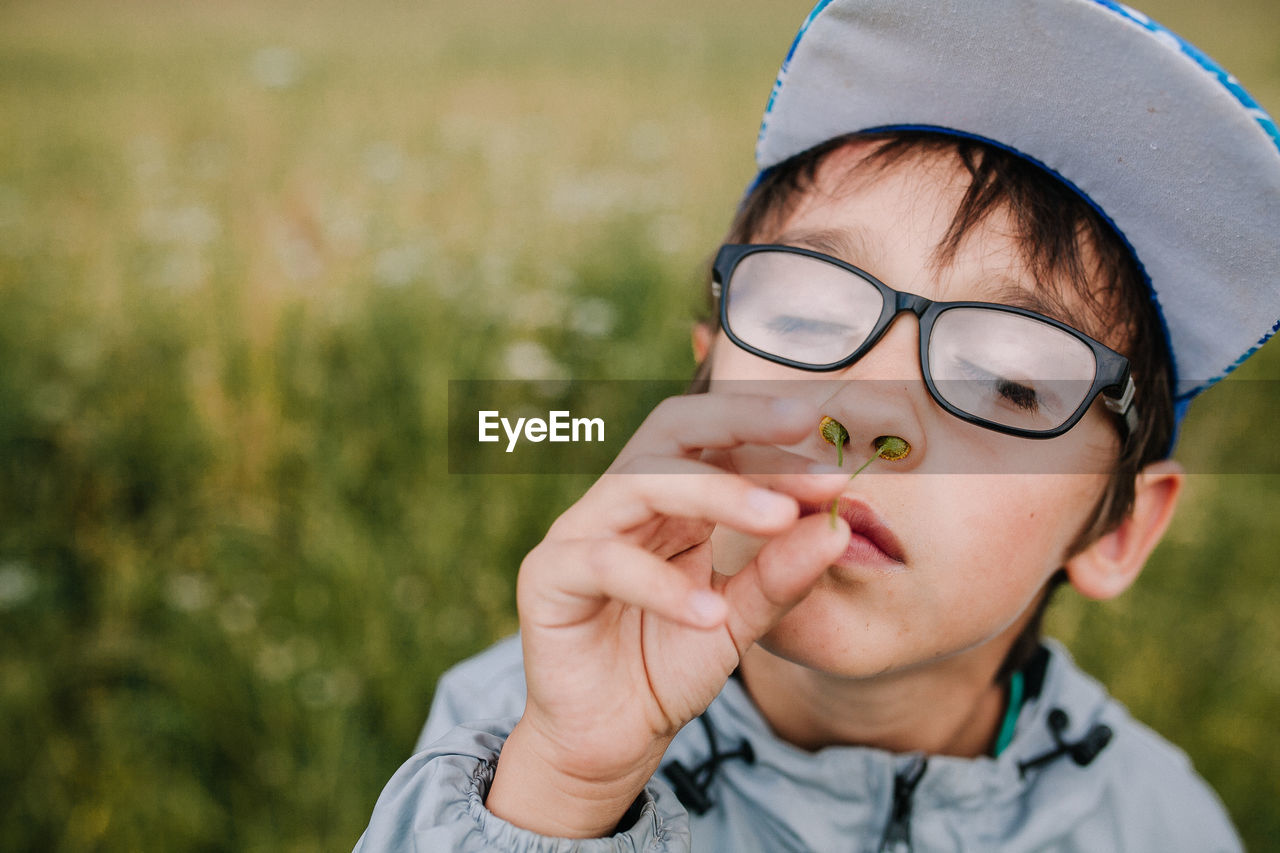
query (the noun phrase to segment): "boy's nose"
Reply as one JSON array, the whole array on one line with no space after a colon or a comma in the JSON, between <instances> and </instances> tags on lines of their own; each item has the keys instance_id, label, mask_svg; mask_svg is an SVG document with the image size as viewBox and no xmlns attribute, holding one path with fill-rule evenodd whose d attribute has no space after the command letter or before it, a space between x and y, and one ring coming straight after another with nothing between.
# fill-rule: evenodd
<instances>
[{"instance_id":1,"label":"boy's nose","mask_svg":"<svg viewBox=\"0 0 1280 853\"><path fill-rule=\"evenodd\" d=\"M848 456L859 464L876 452L874 441L880 436L891 435L903 438L911 445L910 455L894 464L896 468L914 467L924 461L927 445L923 413L933 404L924 382L919 360L919 322L913 315L904 312L894 321L874 347L855 363L836 375L835 391L819 405L822 413L840 421L849 432ZM815 441L822 442L821 437L815 435Z\"/></svg>"},{"instance_id":2,"label":"boy's nose","mask_svg":"<svg viewBox=\"0 0 1280 853\"><path fill-rule=\"evenodd\" d=\"M918 318L910 312L904 311L897 315L875 345L853 364L835 375L844 380L864 379L906 381L918 381L922 391L927 391L924 384L919 355L920 330Z\"/></svg>"}]
</instances>

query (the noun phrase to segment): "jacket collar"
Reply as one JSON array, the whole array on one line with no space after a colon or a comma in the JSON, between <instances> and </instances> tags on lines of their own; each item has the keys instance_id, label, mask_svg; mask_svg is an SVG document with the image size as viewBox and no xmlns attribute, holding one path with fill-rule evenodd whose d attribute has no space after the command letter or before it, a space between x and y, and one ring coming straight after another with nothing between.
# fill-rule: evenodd
<instances>
[{"instance_id":1,"label":"jacket collar","mask_svg":"<svg viewBox=\"0 0 1280 853\"><path fill-rule=\"evenodd\" d=\"M916 791L917 803L956 807L981 803L992 805L1019 797L1046 766L1022 773L1019 766L1053 751L1058 746L1047 722L1052 709L1065 710L1069 724L1060 736L1067 741L1078 741L1098 722L1110 702L1103 687L1076 667L1068 652L1055 641L1045 639L1043 679L1038 694L1032 688L1019 713L1013 739L998 757L965 758L933 755ZM755 756L753 768L738 762L727 763L717 772L735 775L745 772L778 774L790 783L840 800L861 799L883 800L895 776L920 760L919 754L898 754L863 746L829 746L811 753L776 737L739 679L730 679L706 713L723 752L737 747L744 739L750 743ZM695 764L705 760L710 750L702 726L690 725L681 732L667 754ZM1071 759L1064 755L1056 760L1070 763ZM1034 677L1027 679L1034 689Z\"/></svg>"}]
</instances>

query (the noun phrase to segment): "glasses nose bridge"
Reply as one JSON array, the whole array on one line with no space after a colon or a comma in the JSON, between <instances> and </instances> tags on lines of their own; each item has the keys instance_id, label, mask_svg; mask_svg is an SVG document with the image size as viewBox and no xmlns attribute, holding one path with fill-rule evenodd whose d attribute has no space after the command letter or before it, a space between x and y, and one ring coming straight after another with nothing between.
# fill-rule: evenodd
<instances>
[{"instance_id":1,"label":"glasses nose bridge","mask_svg":"<svg viewBox=\"0 0 1280 853\"><path fill-rule=\"evenodd\" d=\"M894 318L903 311L909 311L915 314L918 320L922 319L925 311L933 304L933 300L911 293L894 290L895 302Z\"/></svg>"},{"instance_id":2,"label":"glasses nose bridge","mask_svg":"<svg viewBox=\"0 0 1280 853\"><path fill-rule=\"evenodd\" d=\"M923 321L925 312L936 303L932 300L916 294L896 290L885 285L885 289L893 296L893 312L882 321L878 331L866 346L862 355L876 345L896 322L899 316L905 311L915 314L920 337L920 368L923 375L927 375L925 338L927 330Z\"/></svg>"},{"instance_id":3,"label":"glasses nose bridge","mask_svg":"<svg viewBox=\"0 0 1280 853\"><path fill-rule=\"evenodd\" d=\"M921 334L922 356L925 332L924 314L936 302L925 297L907 292L895 290L886 286L886 290L892 294L894 307L892 313L881 321L882 323L872 342L877 343L904 311L912 313L917 317L917 324ZM923 362L921 366L924 369Z\"/></svg>"},{"instance_id":4,"label":"glasses nose bridge","mask_svg":"<svg viewBox=\"0 0 1280 853\"><path fill-rule=\"evenodd\" d=\"M920 339L920 368L923 374L928 369L924 363L925 355L924 341L927 330L923 321L925 312L936 303L932 300L912 293L896 290L883 284L883 289L892 299L893 309L887 316L883 316L869 340L864 343L859 354L846 362L845 366L860 360L881 341L904 311L912 313L916 316Z\"/></svg>"}]
</instances>

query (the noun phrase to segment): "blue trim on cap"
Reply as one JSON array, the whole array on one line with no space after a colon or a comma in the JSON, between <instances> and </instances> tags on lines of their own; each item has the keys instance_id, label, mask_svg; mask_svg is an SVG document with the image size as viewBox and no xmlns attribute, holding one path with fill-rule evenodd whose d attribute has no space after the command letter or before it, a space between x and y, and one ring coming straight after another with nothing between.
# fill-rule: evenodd
<instances>
[{"instance_id":1,"label":"blue trim on cap","mask_svg":"<svg viewBox=\"0 0 1280 853\"><path fill-rule=\"evenodd\" d=\"M1097 4L1144 28L1191 59L1216 80L1240 104L1280 151L1280 132L1275 121L1243 87L1238 79L1201 50L1171 30L1139 11L1113 0L1092 0ZM1280 320L1268 332L1216 376L1179 395L1176 399L1181 403L1180 410L1185 413L1187 403L1196 396L1219 382L1241 365L1280 330Z\"/></svg>"},{"instance_id":2,"label":"blue trim on cap","mask_svg":"<svg viewBox=\"0 0 1280 853\"><path fill-rule=\"evenodd\" d=\"M1244 353L1235 360L1225 371L1224 376L1232 372L1237 368L1245 361L1254 354L1267 342L1280 331L1280 320L1278 320L1259 340ZM1199 393L1199 391L1209 387L1219 379L1198 388L1194 393Z\"/></svg>"},{"instance_id":3,"label":"blue trim on cap","mask_svg":"<svg viewBox=\"0 0 1280 853\"><path fill-rule=\"evenodd\" d=\"M1112 11L1158 36L1190 58L1219 82L1251 116L1280 151L1280 131L1275 122L1249 93L1243 87L1235 76L1227 71L1201 50L1171 30L1142 13L1114 0L1093 0L1096 4Z\"/></svg>"},{"instance_id":4,"label":"blue trim on cap","mask_svg":"<svg viewBox=\"0 0 1280 853\"><path fill-rule=\"evenodd\" d=\"M784 58L770 93L762 118L760 127L757 136L757 147L763 139L770 116L777 96L782 87L792 59L802 39L817 16L830 4L833 0L820 0L810 11L801 25Z\"/></svg>"},{"instance_id":5,"label":"blue trim on cap","mask_svg":"<svg viewBox=\"0 0 1280 853\"><path fill-rule=\"evenodd\" d=\"M1174 400L1173 411L1174 417L1169 446L1169 451L1164 455L1169 456L1179 440L1183 422L1192 401L1192 397L1176 398Z\"/></svg>"}]
</instances>

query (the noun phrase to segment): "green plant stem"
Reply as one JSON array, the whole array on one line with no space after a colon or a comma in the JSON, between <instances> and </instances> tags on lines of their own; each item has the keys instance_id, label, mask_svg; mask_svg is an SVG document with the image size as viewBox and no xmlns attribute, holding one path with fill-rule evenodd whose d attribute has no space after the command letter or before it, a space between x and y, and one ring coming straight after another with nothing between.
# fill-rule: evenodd
<instances>
[{"instance_id":1,"label":"green plant stem","mask_svg":"<svg viewBox=\"0 0 1280 853\"><path fill-rule=\"evenodd\" d=\"M850 481L860 473L874 461L881 457L882 451L878 449L874 455L868 459L856 470L849 477ZM830 511L830 525L833 530L836 526L836 522L838 502L838 498L832 500ZM840 458L838 453L838 460Z\"/></svg>"}]
</instances>

